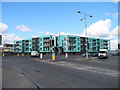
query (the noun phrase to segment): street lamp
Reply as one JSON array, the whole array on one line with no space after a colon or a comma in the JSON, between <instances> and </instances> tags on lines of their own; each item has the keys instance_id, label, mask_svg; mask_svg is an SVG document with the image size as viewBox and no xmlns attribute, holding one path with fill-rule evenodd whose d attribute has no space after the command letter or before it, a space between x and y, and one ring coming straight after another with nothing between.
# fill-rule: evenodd
<instances>
[{"instance_id":1,"label":"street lamp","mask_svg":"<svg viewBox=\"0 0 120 90\"><path fill-rule=\"evenodd\" d=\"M85 17L81 19L82 20L80 21L85 20L85 27L86 39L86 59L88 59L88 49L87 36L87 28L86 17L89 16L87 17L92 17L92 16L79 11L76 12L79 13L80 13L84 15Z\"/></svg>"}]
</instances>

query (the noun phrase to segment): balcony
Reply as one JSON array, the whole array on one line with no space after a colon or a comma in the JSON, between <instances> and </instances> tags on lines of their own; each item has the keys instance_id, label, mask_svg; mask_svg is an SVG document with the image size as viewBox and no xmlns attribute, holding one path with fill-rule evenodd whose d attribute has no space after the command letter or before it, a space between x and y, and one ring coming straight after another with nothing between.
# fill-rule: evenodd
<instances>
[{"instance_id":1,"label":"balcony","mask_svg":"<svg viewBox=\"0 0 120 90\"><path fill-rule=\"evenodd\" d=\"M46 45L43 46L45 47L50 47L50 44Z\"/></svg>"},{"instance_id":2,"label":"balcony","mask_svg":"<svg viewBox=\"0 0 120 90\"><path fill-rule=\"evenodd\" d=\"M108 42L104 42L103 44L108 44Z\"/></svg>"},{"instance_id":3,"label":"balcony","mask_svg":"<svg viewBox=\"0 0 120 90\"><path fill-rule=\"evenodd\" d=\"M18 43L15 44L16 46L20 44Z\"/></svg>"},{"instance_id":4,"label":"balcony","mask_svg":"<svg viewBox=\"0 0 120 90\"><path fill-rule=\"evenodd\" d=\"M76 47L76 45L74 44L69 44L70 47Z\"/></svg>"},{"instance_id":5,"label":"balcony","mask_svg":"<svg viewBox=\"0 0 120 90\"><path fill-rule=\"evenodd\" d=\"M95 49L93 49L93 51L98 51Z\"/></svg>"},{"instance_id":6,"label":"balcony","mask_svg":"<svg viewBox=\"0 0 120 90\"><path fill-rule=\"evenodd\" d=\"M75 49L71 49L68 51L75 51Z\"/></svg>"},{"instance_id":7,"label":"balcony","mask_svg":"<svg viewBox=\"0 0 120 90\"><path fill-rule=\"evenodd\" d=\"M44 42L50 42L50 40L44 40Z\"/></svg>"},{"instance_id":8,"label":"balcony","mask_svg":"<svg viewBox=\"0 0 120 90\"><path fill-rule=\"evenodd\" d=\"M104 45L104 48L108 48L108 46Z\"/></svg>"},{"instance_id":9,"label":"balcony","mask_svg":"<svg viewBox=\"0 0 120 90\"><path fill-rule=\"evenodd\" d=\"M29 42L25 42L25 44L29 44Z\"/></svg>"},{"instance_id":10,"label":"balcony","mask_svg":"<svg viewBox=\"0 0 120 90\"><path fill-rule=\"evenodd\" d=\"M15 46L15 48L19 48L19 46Z\"/></svg>"},{"instance_id":11,"label":"balcony","mask_svg":"<svg viewBox=\"0 0 120 90\"><path fill-rule=\"evenodd\" d=\"M96 42L93 42L93 44L96 44Z\"/></svg>"},{"instance_id":12,"label":"balcony","mask_svg":"<svg viewBox=\"0 0 120 90\"><path fill-rule=\"evenodd\" d=\"M77 40L71 39L70 38L69 43L75 43L76 41Z\"/></svg>"}]
</instances>

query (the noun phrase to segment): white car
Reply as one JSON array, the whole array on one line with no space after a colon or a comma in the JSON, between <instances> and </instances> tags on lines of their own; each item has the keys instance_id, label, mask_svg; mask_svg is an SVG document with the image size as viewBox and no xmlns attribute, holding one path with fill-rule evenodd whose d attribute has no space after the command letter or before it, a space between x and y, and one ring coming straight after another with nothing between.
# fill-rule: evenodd
<instances>
[{"instance_id":1,"label":"white car","mask_svg":"<svg viewBox=\"0 0 120 90\"><path fill-rule=\"evenodd\" d=\"M98 58L108 58L108 55L106 51L99 51L98 56Z\"/></svg>"},{"instance_id":2,"label":"white car","mask_svg":"<svg viewBox=\"0 0 120 90\"><path fill-rule=\"evenodd\" d=\"M31 53L31 57L39 57L39 53L36 51L32 51Z\"/></svg>"}]
</instances>

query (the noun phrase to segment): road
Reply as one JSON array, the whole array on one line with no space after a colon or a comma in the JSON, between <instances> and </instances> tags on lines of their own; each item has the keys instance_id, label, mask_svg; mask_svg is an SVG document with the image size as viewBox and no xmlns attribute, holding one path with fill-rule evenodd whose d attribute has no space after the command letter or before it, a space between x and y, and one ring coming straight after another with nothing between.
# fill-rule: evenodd
<instances>
[{"instance_id":1,"label":"road","mask_svg":"<svg viewBox=\"0 0 120 90\"><path fill-rule=\"evenodd\" d=\"M117 68L118 68L117 61L119 60L112 60L113 58L106 59L106 61L104 60L99 60L96 58L94 58L90 61L86 61L62 59L55 62L52 62L48 60L41 60L38 58L32 58L29 56L5 56L7 57L3 57L3 88L10 87L17 87L17 85L16 86L12 85L9 85L11 81L10 82L11 77L13 81L23 81L22 84L24 84L25 83L26 87L35 88L76 88L117 88L118 86L118 75ZM17 74L19 78L15 77L9 76L9 68L11 70L10 68L12 68L12 71L15 76L14 71L17 71L18 74ZM26 84L26 80L29 82L30 83ZM21 85L22 88L25 86ZM20 77L19 75L20 72ZM25 80L23 79L27 79ZM15 83L17 84L19 83Z\"/></svg>"}]
</instances>

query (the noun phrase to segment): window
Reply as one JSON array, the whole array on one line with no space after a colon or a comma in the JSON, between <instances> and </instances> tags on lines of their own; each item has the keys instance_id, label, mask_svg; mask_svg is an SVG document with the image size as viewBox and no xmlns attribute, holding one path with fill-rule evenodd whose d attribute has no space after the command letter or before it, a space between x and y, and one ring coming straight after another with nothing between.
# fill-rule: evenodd
<instances>
[{"instance_id":1,"label":"window","mask_svg":"<svg viewBox=\"0 0 120 90\"><path fill-rule=\"evenodd\" d=\"M40 41L42 41L42 38L39 38Z\"/></svg>"},{"instance_id":2,"label":"window","mask_svg":"<svg viewBox=\"0 0 120 90\"><path fill-rule=\"evenodd\" d=\"M89 40L90 43L91 41L91 39L87 39Z\"/></svg>"},{"instance_id":3,"label":"window","mask_svg":"<svg viewBox=\"0 0 120 90\"><path fill-rule=\"evenodd\" d=\"M39 49L42 50L42 48Z\"/></svg>"},{"instance_id":4,"label":"window","mask_svg":"<svg viewBox=\"0 0 120 90\"><path fill-rule=\"evenodd\" d=\"M42 44L43 43L40 43L40 47Z\"/></svg>"},{"instance_id":5,"label":"window","mask_svg":"<svg viewBox=\"0 0 120 90\"><path fill-rule=\"evenodd\" d=\"M66 42L66 37L64 39Z\"/></svg>"},{"instance_id":6,"label":"window","mask_svg":"<svg viewBox=\"0 0 120 90\"><path fill-rule=\"evenodd\" d=\"M63 49L66 51L66 48Z\"/></svg>"}]
</instances>

